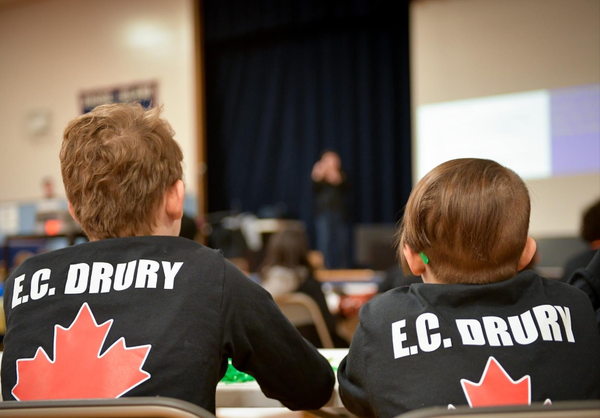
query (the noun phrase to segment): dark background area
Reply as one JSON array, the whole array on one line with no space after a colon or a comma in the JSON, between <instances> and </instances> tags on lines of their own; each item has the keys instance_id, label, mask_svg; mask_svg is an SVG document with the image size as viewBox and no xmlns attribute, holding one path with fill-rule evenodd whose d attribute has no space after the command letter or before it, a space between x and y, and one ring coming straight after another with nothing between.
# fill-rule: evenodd
<instances>
[{"instance_id":1,"label":"dark background area","mask_svg":"<svg viewBox=\"0 0 600 418\"><path fill-rule=\"evenodd\" d=\"M313 213L311 170L323 150L330 149L339 152L351 186L348 197L350 223L390 223L398 220L411 190L411 152L408 1L351 1L205 0L202 5L205 25L208 193L209 212L232 210L257 212L263 206L284 202L289 216L305 220L310 227Z\"/></svg>"}]
</instances>

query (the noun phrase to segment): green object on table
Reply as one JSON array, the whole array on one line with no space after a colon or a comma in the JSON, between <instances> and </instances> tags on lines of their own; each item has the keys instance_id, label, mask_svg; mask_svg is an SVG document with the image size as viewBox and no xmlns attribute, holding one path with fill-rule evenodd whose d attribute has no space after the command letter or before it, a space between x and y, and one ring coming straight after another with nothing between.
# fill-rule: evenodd
<instances>
[{"instance_id":1,"label":"green object on table","mask_svg":"<svg viewBox=\"0 0 600 418\"><path fill-rule=\"evenodd\" d=\"M236 383L248 382L255 381L255 378L252 376L243 372L237 370L232 364L232 360L228 358L228 367L226 373L220 381L227 384ZM333 361L333 358L327 358L334 372L337 372L338 367L332 365Z\"/></svg>"},{"instance_id":2,"label":"green object on table","mask_svg":"<svg viewBox=\"0 0 600 418\"><path fill-rule=\"evenodd\" d=\"M224 376L221 381L227 384L232 383L237 383L255 381L255 378L245 373L238 371L232 364L232 360L228 358L228 367L226 372Z\"/></svg>"},{"instance_id":3,"label":"green object on table","mask_svg":"<svg viewBox=\"0 0 600 418\"><path fill-rule=\"evenodd\" d=\"M333 373L337 373L338 367L333 365L333 360L334 362L333 358L329 358L327 359L330 364L330 367L331 365L333 371L335 372Z\"/></svg>"}]
</instances>

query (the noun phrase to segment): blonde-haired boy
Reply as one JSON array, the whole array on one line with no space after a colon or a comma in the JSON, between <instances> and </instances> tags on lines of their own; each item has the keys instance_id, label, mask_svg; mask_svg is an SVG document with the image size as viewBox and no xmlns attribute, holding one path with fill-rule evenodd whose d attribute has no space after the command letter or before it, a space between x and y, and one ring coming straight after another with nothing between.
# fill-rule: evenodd
<instances>
[{"instance_id":1,"label":"blonde-haired boy","mask_svg":"<svg viewBox=\"0 0 600 418\"><path fill-rule=\"evenodd\" d=\"M535 241L528 237L530 206L528 190L517 174L493 161L480 159L458 159L441 164L419 181L410 195L399 236L399 254L405 270L422 277L424 283L395 289L363 306L360 313L360 323L352 342L349 354L339 367L338 376L342 400L348 409L359 416L394 417L406 411L429 406L468 404L473 407L578 399L596 399L600 394L600 342L590 301L585 294L562 283L542 278L532 271L519 272L529 263L535 252Z\"/></svg>"},{"instance_id":2,"label":"blonde-haired boy","mask_svg":"<svg viewBox=\"0 0 600 418\"><path fill-rule=\"evenodd\" d=\"M164 396L184 399L214 412L216 385L226 371L229 357L237 368L254 376L267 396L277 399L292 409L317 409L331 397L335 377L327 360L305 341L281 313L267 292L247 278L220 254L190 240L178 237L183 209L182 153L167 122L160 118L160 109L145 110L139 105L116 104L102 106L72 121L66 128L60 156L62 173L71 212L92 242L33 257L17 268L7 281L4 303L7 321L4 354L2 360L2 391L5 400L96 398L128 396Z\"/></svg>"}]
</instances>

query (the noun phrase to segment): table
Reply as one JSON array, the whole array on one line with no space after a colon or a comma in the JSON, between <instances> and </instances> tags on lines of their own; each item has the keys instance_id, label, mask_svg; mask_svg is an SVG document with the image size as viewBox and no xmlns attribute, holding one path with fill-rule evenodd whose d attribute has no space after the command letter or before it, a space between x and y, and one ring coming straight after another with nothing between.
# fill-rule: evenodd
<instances>
[{"instance_id":1,"label":"table","mask_svg":"<svg viewBox=\"0 0 600 418\"><path fill-rule=\"evenodd\" d=\"M320 282L329 283L337 282L344 283L358 282L369 283L380 283L385 277L385 272L371 270L369 269L318 269L314 271L314 278Z\"/></svg>"},{"instance_id":2,"label":"table","mask_svg":"<svg viewBox=\"0 0 600 418\"><path fill-rule=\"evenodd\" d=\"M216 394L216 407L283 407L279 401L268 398L263 394L257 382L234 383L227 384L223 383L218 383ZM342 360L348 354L348 349L319 349L318 351L325 357L330 360L331 365L337 368ZM337 377L332 397L325 406L327 409L333 408L332 412L335 414L335 409L344 408L339 395Z\"/></svg>"}]
</instances>

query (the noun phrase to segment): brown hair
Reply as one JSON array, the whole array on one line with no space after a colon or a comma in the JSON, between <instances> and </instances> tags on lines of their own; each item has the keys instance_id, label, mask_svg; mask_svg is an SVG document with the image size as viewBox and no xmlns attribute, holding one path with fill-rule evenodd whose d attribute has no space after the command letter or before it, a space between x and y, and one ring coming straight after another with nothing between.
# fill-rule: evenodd
<instances>
[{"instance_id":1,"label":"brown hair","mask_svg":"<svg viewBox=\"0 0 600 418\"><path fill-rule=\"evenodd\" d=\"M410 271L403 253L405 244L416 253L423 252L429 259L429 268L440 283L490 283L509 279L516 274L519 261L526 244L529 225L530 203L528 190L521 178L511 170L491 160L471 159L453 159L436 167L420 180L411 193L399 231L398 250L405 273Z\"/></svg>"},{"instance_id":2,"label":"brown hair","mask_svg":"<svg viewBox=\"0 0 600 418\"><path fill-rule=\"evenodd\" d=\"M581 227L581 237L589 243L600 239L600 200L588 208L585 212L583 216Z\"/></svg>"},{"instance_id":3,"label":"brown hair","mask_svg":"<svg viewBox=\"0 0 600 418\"><path fill-rule=\"evenodd\" d=\"M312 275L313 268L308 260L308 256L310 248L306 234L303 230L289 229L285 229L275 234L269 238L265 258L259 270L261 273L273 266L280 266L292 269L305 266Z\"/></svg>"},{"instance_id":4,"label":"brown hair","mask_svg":"<svg viewBox=\"0 0 600 418\"><path fill-rule=\"evenodd\" d=\"M73 208L75 216L90 239L99 239L150 234L155 224L156 213L168 188L183 176L182 167L183 154L173 137L174 133L168 123L160 118L161 108L156 108L146 111L140 104L110 104L96 107L93 111L78 117L69 123L64 132L62 147L60 152L61 170L67 197Z\"/></svg>"}]
</instances>

